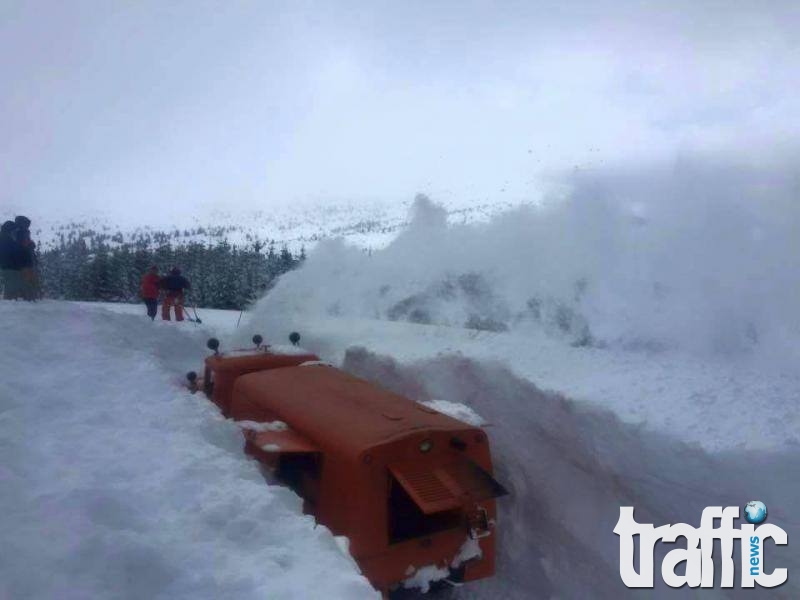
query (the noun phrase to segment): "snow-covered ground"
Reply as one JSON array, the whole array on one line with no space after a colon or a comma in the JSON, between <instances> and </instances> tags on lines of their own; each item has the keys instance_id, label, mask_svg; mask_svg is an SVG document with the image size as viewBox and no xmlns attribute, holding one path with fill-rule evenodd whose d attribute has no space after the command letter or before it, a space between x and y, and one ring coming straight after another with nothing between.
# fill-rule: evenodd
<instances>
[{"instance_id":1,"label":"snow-covered ground","mask_svg":"<svg viewBox=\"0 0 800 600\"><path fill-rule=\"evenodd\" d=\"M190 323L151 323L137 307L123 307L137 315L72 304L47 301L31 305L0 300L3 349L0 376L0 599L157 598L365 598L377 596L327 530L302 513L300 500L287 489L267 486L256 464L243 456L240 428L222 418L209 402L182 389L182 373L201 361L208 332Z\"/></svg>"},{"instance_id":2,"label":"snow-covered ground","mask_svg":"<svg viewBox=\"0 0 800 600\"><path fill-rule=\"evenodd\" d=\"M1 543L14 551L0 563L2 592L14 597L287 597L364 598L371 592L325 530L313 526L289 491L266 486L255 465L243 458L237 427L222 420L210 404L180 388L183 372L200 361L208 335L220 336L226 349L247 344L252 333L264 333L270 342L282 343L292 329L302 332L303 344L350 371L425 402L464 404L488 421L498 475L512 494L500 503L500 552L497 577L459 589L462 598L615 598L627 595L617 574L618 542L612 532L621 505L635 505L639 521L656 523L697 522L703 506L741 504L756 497L769 505L770 519L796 537L800 527L792 512L800 503L800 485L789 475L800 471L800 460L789 436L769 441L743 432L747 444L727 443L724 434L744 422L736 411L720 411L720 421L706 422L706 442L686 428L634 416L636 393L622 393L634 381L640 390L656 385L658 369L647 369L647 360L607 350L575 348L542 336L540 349L525 336L376 320L302 318L254 309L237 324L240 313L199 309L203 324L148 322L142 306L46 302L35 305L0 302L0 316L10 340L20 340L3 363L4 394L0 430L4 458L0 513L5 515ZM688 398L702 384L726 392L731 373L721 365L704 365L678 380ZM549 389L584 387L579 399L542 391L535 383L544 376ZM774 552L776 565L800 568L795 555ZM769 596L795 598L799 588L790 581ZM682 591L656 588L657 597L682 597ZM669 367L678 373L692 362L676 358ZM675 389L654 398L657 403L681 396Z\"/></svg>"},{"instance_id":3,"label":"snow-covered ground","mask_svg":"<svg viewBox=\"0 0 800 600\"><path fill-rule=\"evenodd\" d=\"M770 521L789 532L790 547L767 547L767 568L788 567L789 582L776 590L748 590L746 596L800 598L800 556L790 545L800 532L800 368L800 271L796 207L779 179L769 188L738 174L720 187L713 172L693 170L690 185L675 177L579 182L572 200L557 206L519 210L483 224L454 224L445 210L421 198L408 227L382 250L369 254L339 241L320 243L300 270L289 273L247 313L199 310L203 324L148 323L142 306L44 303L33 306L3 303L0 314L11 348L2 370L4 411L0 415L5 477L12 482L0 490L1 508L9 523L0 533L13 551L0 580L9 590L46 596L71 579L95 596L246 596L276 589L311 598L325 577L324 597L362 598L369 590L324 530L314 529L288 491L265 487L253 465L242 457L234 427L180 389L181 374L202 358L205 338L216 334L225 349L246 346L255 332L280 345L292 330L302 333L303 345L328 361L410 397L487 420L498 478L512 493L499 501L499 556L497 577L460 588L458 598L615 598L635 596L618 577L619 542L613 531L621 506L635 506L637 521L659 525L684 522L696 525L705 506L741 506L757 498L769 507ZM744 590L673 590L657 582L645 597L744 597ZM290 570L284 577L273 573L276 563ZM51 579L32 576L43 569L54 574ZM217 567L218 578L197 580ZM135 577L152 569L153 581ZM659 544L657 560L671 549ZM156 485L168 498L158 503Z\"/></svg>"}]
</instances>

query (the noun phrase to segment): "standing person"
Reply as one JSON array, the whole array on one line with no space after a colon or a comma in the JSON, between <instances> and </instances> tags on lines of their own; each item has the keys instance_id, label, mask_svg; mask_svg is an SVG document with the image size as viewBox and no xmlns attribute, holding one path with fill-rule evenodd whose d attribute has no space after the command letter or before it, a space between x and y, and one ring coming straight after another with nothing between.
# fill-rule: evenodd
<instances>
[{"instance_id":1,"label":"standing person","mask_svg":"<svg viewBox=\"0 0 800 600\"><path fill-rule=\"evenodd\" d=\"M153 321L157 313L158 300L159 294L159 286L161 279L158 272L158 267L154 265L149 268L147 273L142 277L140 294L147 308L147 314Z\"/></svg>"},{"instance_id":2,"label":"standing person","mask_svg":"<svg viewBox=\"0 0 800 600\"><path fill-rule=\"evenodd\" d=\"M21 277L20 256L21 252L14 236L17 227L14 221L6 221L0 229L0 269L2 270L3 290L3 298L11 300L20 298L22 281Z\"/></svg>"},{"instance_id":3,"label":"standing person","mask_svg":"<svg viewBox=\"0 0 800 600\"><path fill-rule=\"evenodd\" d=\"M30 234L30 229L31 221L26 217L18 215L15 219L16 229L14 236L18 247L19 255L19 265L21 277L21 296L26 300L32 301L38 299L38 278L36 272L36 255L35 253L36 245L32 240Z\"/></svg>"},{"instance_id":4,"label":"standing person","mask_svg":"<svg viewBox=\"0 0 800 600\"><path fill-rule=\"evenodd\" d=\"M191 289L190 281L182 276L179 268L174 267L167 276L161 279L159 285L166 293L162 306L162 320L170 320L170 309L174 304L176 321L183 321L184 291Z\"/></svg>"}]
</instances>

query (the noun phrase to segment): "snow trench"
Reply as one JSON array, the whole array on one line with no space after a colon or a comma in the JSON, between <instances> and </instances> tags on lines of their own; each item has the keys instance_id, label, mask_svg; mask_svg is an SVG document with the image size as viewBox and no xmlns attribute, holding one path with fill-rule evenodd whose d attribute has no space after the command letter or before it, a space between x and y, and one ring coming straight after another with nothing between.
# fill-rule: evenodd
<instances>
[{"instance_id":1,"label":"snow trench","mask_svg":"<svg viewBox=\"0 0 800 600\"><path fill-rule=\"evenodd\" d=\"M300 499L286 488L266 485L256 462L244 457L241 430L201 395L191 395L183 386L183 373L201 364L207 332L188 324L152 322L143 315L123 315L59 302L20 303L0 301L3 353L0 359L0 599L155 599L374 598L378 596L329 532L303 513Z\"/></svg>"},{"instance_id":2,"label":"snow trench","mask_svg":"<svg viewBox=\"0 0 800 600\"><path fill-rule=\"evenodd\" d=\"M800 523L793 511L800 508L800 486L792 474L800 473L800 455L791 449L772 453L738 453L710 454L696 446L620 421L613 413L540 390L499 363L480 362L457 355L444 355L428 361L403 364L360 347L352 347L345 353L344 369L418 401L443 400L467 405L488 421L496 476L511 494L499 500L498 557L496 577L460 587L455 595L462 598L619 598L744 597L797 598L800 594L796 573L800 572L800 561L790 542L800 533ZM739 590L738 544L734 550L737 588L719 589L718 545L715 549L716 589L671 589L660 581L661 558L677 545L659 543L656 548L655 590L634 590L625 588L619 575L619 540L613 532L621 506L634 506L637 522L659 525L685 522L697 527L705 506L742 506L751 499L763 500L770 509L770 521L789 533L790 546L767 545L766 568L789 567L789 582L777 589Z\"/></svg>"}]
</instances>

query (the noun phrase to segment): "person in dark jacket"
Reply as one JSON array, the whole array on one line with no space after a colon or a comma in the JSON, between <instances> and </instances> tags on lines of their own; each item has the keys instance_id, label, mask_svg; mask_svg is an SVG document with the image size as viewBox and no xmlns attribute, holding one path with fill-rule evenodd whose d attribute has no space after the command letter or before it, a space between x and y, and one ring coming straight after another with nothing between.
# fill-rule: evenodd
<instances>
[{"instance_id":1,"label":"person in dark jacket","mask_svg":"<svg viewBox=\"0 0 800 600\"><path fill-rule=\"evenodd\" d=\"M21 250L15 238L15 234L17 227L14 221L6 221L0 229L0 269L2 270L3 290L3 297L6 299L16 299L21 297L22 284L21 271Z\"/></svg>"},{"instance_id":2,"label":"person in dark jacket","mask_svg":"<svg viewBox=\"0 0 800 600\"><path fill-rule=\"evenodd\" d=\"M154 265L150 267L147 273L142 277L140 294L147 308L147 314L153 321L157 313L158 300L160 291L159 284L161 279L158 272L158 267Z\"/></svg>"},{"instance_id":3,"label":"person in dark jacket","mask_svg":"<svg viewBox=\"0 0 800 600\"><path fill-rule=\"evenodd\" d=\"M170 310L173 305L175 306L175 317L176 321L183 321L184 292L190 290L191 286L189 280L182 276L179 268L173 268L167 276L162 278L159 283L159 287L167 293L162 304L162 320L170 320Z\"/></svg>"},{"instance_id":4,"label":"person in dark jacket","mask_svg":"<svg viewBox=\"0 0 800 600\"><path fill-rule=\"evenodd\" d=\"M17 216L15 219L16 229L14 233L14 238L17 244L19 253L19 265L22 282L21 285L21 294L24 299L31 301L38 299L38 279L36 271L36 256L35 252L36 244L31 240L30 231L31 220L24 216Z\"/></svg>"}]
</instances>

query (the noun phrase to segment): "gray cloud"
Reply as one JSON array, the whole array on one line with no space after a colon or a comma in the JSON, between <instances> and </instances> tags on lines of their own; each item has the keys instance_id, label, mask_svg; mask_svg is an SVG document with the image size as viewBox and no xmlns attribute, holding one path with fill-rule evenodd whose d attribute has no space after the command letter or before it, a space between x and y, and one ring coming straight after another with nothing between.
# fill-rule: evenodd
<instances>
[{"instance_id":1,"label":"gray cloud","mask_svg":"<svg viewBox=\"0 0 800 600\"><path fill-rule=\"evenodd\" d=\"M481 198L504 192L519 198L535 196L538 176L552 170L673 157L679 150L749 154L798 138L800 101L790 93L800 74L799 11L795 2L748 3L744 2L206 2L11 2L0 6L0 131L0 199L38 211L105 209L122 218L137 218L167 206L179 212L211 203L267 206L288 201L361 197L408 199L416 190Z\"/></svg>"}]
</instances>

